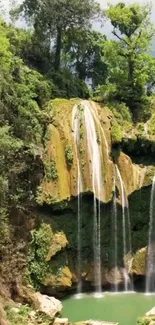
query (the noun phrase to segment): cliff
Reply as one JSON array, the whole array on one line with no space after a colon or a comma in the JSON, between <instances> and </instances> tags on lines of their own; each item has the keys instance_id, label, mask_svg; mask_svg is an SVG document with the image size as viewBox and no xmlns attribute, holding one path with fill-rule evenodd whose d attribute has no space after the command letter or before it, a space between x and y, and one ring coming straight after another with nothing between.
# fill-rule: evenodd
<instances>
[{"instance_id":1,"label":"cliff","mask_svg":"<svg viewBox=\"0 0 155 325\"><path fill-rule=\"evenodd\" d=\"M80 251L81 257L81 276L85 287L93 286L95 274L94 263L94 196L99 210L100 224L100 245L102 285L113 285L116 279L118 283L123 283L123 268L124 260L122 222L122 205L125 204L125 210L129 203L131 223L130 228L125 229L127 241L131 230L132 248L134 253L143 247L147 246L150 196L150 191L153 177L155 173L155 164L153 156L154 143L155 139L151 128L153 115L147 123L147 127L133 124L128 108L108 107L92 101L56 99L51 101L46 105L43 113L46 117L48 122L44 134L44 146L37 155L37 165L31 162L32 171L28 176L36 194L36 199L31 201L31 205L27 200L23 209L16 207L9 212L14 231L18 231L19 243L24 241L24 260L21 280L21 270L16 286L20 283L29 283L44 293L59 295L63 295L69 290L76 288L78 282L77 259L79 248L78 220L79 196L81 201ZM114 236L115 232L114 207L114 197L116 198L117 216L117 248L118 252L117 261L119 265L116 276L114 254ZM133 273L141 275L141 268L134 262ZM13 295L19 295L18 287ZM123 183L124 195L121 189ZM125 203L122 201L125 194ZM129 248L127 243L126 252Z\"/></svg>"}]
</instances>

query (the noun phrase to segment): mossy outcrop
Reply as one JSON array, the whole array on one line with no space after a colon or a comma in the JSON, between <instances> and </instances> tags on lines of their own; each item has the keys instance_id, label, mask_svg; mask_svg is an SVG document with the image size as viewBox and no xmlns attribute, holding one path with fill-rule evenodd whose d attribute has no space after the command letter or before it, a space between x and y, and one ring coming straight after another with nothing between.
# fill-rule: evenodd
<instances>
[{"instance_id":1,"label":"mossy outcrop","mask_svg":"<svg viewBox=\"0 0 155 325\"><path fill-rule=\"evenodd\" d=\"M45 109L44 114L48 116L48 123L44 140L45 149L38 158L42 168L39 178L40 183L37 194L37 206L34 202L33 209L27 210L27 217L24 235L29 242L28 249L28 264L27 281L44 293L57 294L65 292L76 287L78 279L77 261L78 247L78 237L77 233L78 225L78 178L79 174L78 168L80 168L82 181L82 188L80 197L81 203L81 214L82 218L81 225L81 273L84 284L94 286L94 238L91 234L94 227L94 209L92 163L88 146L88 138L85 113L87 109L91 111L94 124L96 137L94 143L98 146L101 162L101 195L96 190L96 197L100 200L101 236L102 285L112 285L116 278L119 284L123 282L123 270L124 262L122 220L122 192L120 180L116 171L116 165L119 170L129 202L131 222L131 236L134 255L127 265L131 273L138 275L143 274L143 265L138 251L147 246L151 185L155 170L155 163L152 155L148 157L146 142L143 148L141 132L142 126L137 127L133 126L127 107L123 107L123 113L117 108L109 108L90 101L56 99L49 102ZM114 236L110 235L115 233L113 202L114 192L116 197L118 238L118 267L116 271L114 251ZM75 109L79 124L78 145L75 140L75 129L73 125L73 113ZM20 225L25 212L20 210L19 215ZM124 124L120 134L120 128L126 116L127 120ZM148 143L154 140L147 138ZM140 148L137 154L136 145ZM78 162L77 152L79 156Z\"/></svg>"},{"instance_id":2,"label":"mossy outcrop","mask_svg":"<svg viewBox=\"0 0 155 325\"><path fill-rule=\"evenodd\" d=\"M133 256L127 256L126 259L128 263L128 271L131 275L132 274L140 276L142 275L142 276L146 274L146 264L147 252L147 248L145 247L146 248L142 248L136 252Z\"/></svg>"},{"instance_id":3,"label":"mossy outcrop","mask_svg":"<svg viewBox=\"0 0 155 325\"><path fill-rule=\"evenodd\" d=\"M143 143L146 126L139 125L134 126L127 107L106 107L90 101L56 99L48 103L46 110L50 118L45 137L45 148L43 157L44 175L38 191L37 201L42 210L47 209L46 218L51 219L56 232L52 239L52 244L48 245L48 251L46 255L45 262L50 264L52 260L52 268L47 269L41 281L45 288L59 287L70 288L77 279L77 268L75 267L77 255L77 221L78 199L78 171L80 167L82 182L82 228L81 232L82 252L82 277L84 281L93 284L93 241L88 234L93 230L93 217L94 213L93 200L92 163L88 146L88 136L85 121L85 107L91 110L96 131L96 140L101 156L102 183L101 204L101 244L102 250L101 254L103 274L102 283L112 283L114 279L114 255L113 248L114 242L110 235L110 231L114 231L113 212L114 179L116 188L119 239L118 237L118 259L119 263L118 274L118 283L123 282L123 271L122 267L123 253L122 244L123 240L122 225L122 193L120 180L116 172L116 164L120 172L126 193L129 199L131 222L131 233L134 255L132 261L126 261L130 273L143 274L143 267L140 261L141 255L138 250L147 245L149 212L150 192L152 180L155 173L155 164L152 158L146 158L147 145ZM79 147L76 147L73 117L79 119ZM140 150L134 153L138 145ZM139 158L143 150L144 157ZM154 140L147 137L148 142ZM79 154L79 162L76 158Z\"/></svg>"},{"instance_id":4,"label":"mossy outcrop","mask_svg":"<svg viewBox=\"0 0 155 325\"><path fill-rule=\"evenodd\" d=\"M125 107L123 114L128 117L128 121L121 132L120 125L122 121L121 113L116 113L116 109L109 110L108 108L90 101L56 99L50 102L47 106L47 112L51 118L51 122L47 129L45 139L45 150L43 158L44 168L44 178L38 190L37 202L41 205L45 203L48 205L56 204L61 206L62 202L68 202L72 197L77 196L78 186L78 168L77 155L74 138L73 121L73 112L76 105L80 121L79 139L80 149L80 166L83 185L82 193L93 192L91 169L91 162L89 154L84 116L83 112L85 105L93 111L96 130L96 140L98 143L101 154L102 180L103 187L100 199L104 202L110 201L112 197L114 177L115 177L115 168L111 156L113 156L113 145L121 143L123 137L128 140L126 132L132 127L131 119ZM131 158L119 149L115 161L119 168L128 195L144 186L150 185L155 171L155 166L133 163ZM121 184L117 184L118 189Z\"/></svg>"}]
</instances>

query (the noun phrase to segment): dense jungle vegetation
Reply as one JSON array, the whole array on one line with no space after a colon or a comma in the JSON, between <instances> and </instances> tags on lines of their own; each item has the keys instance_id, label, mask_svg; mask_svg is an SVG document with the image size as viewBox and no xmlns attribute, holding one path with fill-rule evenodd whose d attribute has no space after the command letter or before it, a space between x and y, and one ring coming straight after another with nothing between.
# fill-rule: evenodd
<instances>
[{"instance_id":1,"label":"dense jungle vegetation","mask_svg":"<svg viewBox=\"0 0 155 325\"><path fill-rule=\"evenodd\" d=\"M25 243L18 231L18 227L21 223L19 216L27 214L28 209L32 209L36 203L36 191L43 173L40 160L44 146L44 137L47 123L52 119L46 107L46 103L53 98L93 98L106 104L115 103L119 110L126 105L130 109L134 122L147 120L150 116L155 83L155 58L150 54L152 41L155 36L155 29L150 20L151 9L149 5L141 5L137 4L127 5L120 2L116 5L110 5L108 9L103 11L95 0L46 0L42 2L38 0L26 0L17 9L14 5L10 13L11 23L6 23L1 14L0 27L0 258L2 262L0 266L1 279L13 290L15 280L25 266ZM95 29L96 23L103 26L107 19L111 21L113 38L109 39L103 34ZM8 216L16 220L17 227L13 229L8 221ZM16 22L19 18L23 20L25 28L16 28Z\"/></svg>"}]
</instances>

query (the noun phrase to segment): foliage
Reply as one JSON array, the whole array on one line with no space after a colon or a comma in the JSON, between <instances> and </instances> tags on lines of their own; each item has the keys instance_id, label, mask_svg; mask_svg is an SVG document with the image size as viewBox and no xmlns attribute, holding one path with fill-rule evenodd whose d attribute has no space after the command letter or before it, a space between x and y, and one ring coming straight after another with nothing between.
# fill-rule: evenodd
<instances>
[{"instance_id":1,"label":"foliage","mask_svg":"<svg viewBox=\"0 0 155 325\"><path fill-rule=\"evenodd\" d=\"M113 120L112 123L111 131L112 143L115 144L121 142L123 134L122 133L121 129L116 120Z\"/></svg>"},{"instance_id":2,"label":"foliage","mask_svg":"<svg viewBox=\"0 0 155 325\"><path fill-rule=\"evenodd\" d=\"M64 55L67 56L69 63L72 69L74 68L79 78L83 80L91 80L92 87L93 89L100 84L104 84L107 70L103 59L104 53L104 48L105 36L100 33L93 30L81 29L69 29L66 34L64 41Z\"/></svg>"},{"instance_id":3,"label":"foliage","mask_svg":"<svg viewBox=\"0 0 155 325\"><path fill-rule=\"evenodd\" d=\"M131 113L129 109L124 103L114 102L113 103L109 103L108 107L112 112L114 116L114 117L118 124L124 132L129 132L132 128L133 126Z\"/></svg>"},{"instance_id":4,"label":"foliage","mask_svg":"<svg viewBox=\"0 0 155 325\"><path fill-rule=\"evenodd\" d=\"M62 53L63 42L62 44L63 37L67 29L72 28L72 29L81 27L90 26L92 18L96 16L99 12L99 5L93 0L84 0L86 1L78 0L76 2L73 0L58 0L60 1L55 0L49 1L47 0L42 3L39 1L25 0L21 8L24 12L25 16L29 18L33 23L35 30L36 34L41 38L46 39L50 52L51 42L52 38L55 45L55 61L54 63L56 72L60 69L61 51Z\"/></svg>"},{"instance_id":5,"label":"foliage","mask_svg":"<svg viewBox=\"0 0 155 325\"><path fill-rule=\"evenodd\" d=\"M42 282L50 267L50 265L46 260L47 255L50 247L52 243L53 236L53 232L50 225L48 224L42 223L39 229L37 230L33 230L31 233L31 237L32 237L30 245L29 258L28 266L29 268L29 276L31 280L34 284L35 286Z\"/></svg>"},{"instance_id":6,"label":"foliage","mask_svg":"<svg viewBox=\"0 0 155 325\"><path fill-rule=\"evenodd\" d=\"M17 305L17 306L10 303L11 304L7 304L5 308L7 316L7 318L10 323L10 325L15 325L13 324L20 325L28 325L31 318L31 323L34 324L38 324L43 323L46 325L50 325L52 320L51 317L48 316L34 311L31 306L27 305L23 305L21 306ZM30 315L33 310L34 314L34 319L33 321L31 316L30 318ZM16 312L15 313L14 308L17 308L18 311Z\"/></svg>"},{"instance_id":7,"label":"foliage","mask_svg":"<svg viewBox=\"0 0 155 325\"><path fill-rule=\"evenodd\" d=\"M150 21L150 7L146 5L133 4L127 5L120 3L116 5L110 5L106 13L107 18L109 18L113 27L113 34L116 38L113 40L107 40L104 45L104 51L105 61L108 67L108 71L107 84L111 89L110 97L124 101L130 108L135 118L137 118L137 110L147 104L147 84L149 87L149 91L151 91L152 78L154 81L155 73L155 61L153 57L147 53L150 44L155 32L154 28Z\"/></svg>"},{"instance_id":8,"label":"foliage","mask_svg":"<svg viewBox=\"0 0 155 325\"><path fill-rule=\"evenodd\" d=\"M73 163L73 159L74 157L73 153L73 149L71 145L66 145L65 150L65 151L66 160L68 167L71 167Z\"/></svg>"},{"instance_id":9,"label":"foliage","mask_svg":"<svg viewBox=\"0 0 155 325\"><path fill-rule=\"evenodd\" d=\"M155 320L154 317L142 317L144 318L139 318L137 321L137 325L148 325L152 323L150 322L153 322Z\"/></svg>"},{"instance_id":10,"label":"foliage","mask_svg":"<svg viewBox=\"0 0 155 325\"><path fill-rule=\"evenodd\" d=\"M17 287L21 280L22 275L24 270L26 266L26 259L25 255L26 249L26 245L23 240L22 240L16 236L17 242L15 244L14 233L10 222L8 213L7 208L1 208L0 211L0 258L1 262L0 267L0 272L1 280L0 278L1 286L3 282L7 288L8 292L12 295L12 291L16 294Z\"/></svg>"},{"instance_id":11,"label":"foliage","mask_svg":"<svg viewBox=\"0 0 155 325\"><path fill-rule=\"evenodd\" d=\"M46 180L49 181L53 180L53 181L57 179L58 177L57 169L56 166L56 162L53 160L49 162L46 162L44 163L45 177Z\"/></svg>"}]
</instances>

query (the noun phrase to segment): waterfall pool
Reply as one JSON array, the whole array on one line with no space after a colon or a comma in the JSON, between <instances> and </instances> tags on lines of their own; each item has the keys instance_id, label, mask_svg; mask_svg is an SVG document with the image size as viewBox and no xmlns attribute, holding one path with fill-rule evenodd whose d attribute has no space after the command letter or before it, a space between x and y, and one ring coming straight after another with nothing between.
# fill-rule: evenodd
<instances>
[{"instance_id":1,"label":"waterfall pool","mask_svg":"<svg viewBox=\"0 0 155 325\"><path fill-rule=\"evenodd\" d=\"M89 319L98 320L117 322L121 325L136 325L137 318L145 315L146 311L147 312L155 306L155 295L147 295L139 293L104 293L104 296L101 298L97 298L90 294L88 295L82 295L80 299L75 296L68 297L62 301L64 309L63 310L63 317L67 317L71 322L75 322L89 320Z\"/></svg>"}]
</instances>

